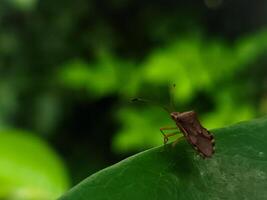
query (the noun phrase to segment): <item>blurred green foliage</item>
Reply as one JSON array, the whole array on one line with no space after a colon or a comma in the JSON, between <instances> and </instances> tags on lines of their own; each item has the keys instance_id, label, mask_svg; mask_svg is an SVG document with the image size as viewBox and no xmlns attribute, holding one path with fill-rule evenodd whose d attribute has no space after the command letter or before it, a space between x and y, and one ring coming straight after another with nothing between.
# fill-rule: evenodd
<instances>
[{"instance_id":1,"label":"blurred green foliage","mask_svg":"<svg viewBox=\"0 0 267 200\"><path fill-rule=\"evenodd\" d=\"M0 198L9 199L20 199L31 200L38 199L47 200L54 199L63 193L69 186L69 182L66 170L61 160L49 146L41 140L32 134L25 132L16 130L0 131Z\"/></svg>"},{"instance_id":2,"label":"blurred green foliage","mask_svg":"<svg viewBox=\"0 0 267 200\"><path fill-rule=\"evenodd\" d=\"M64 86L75 90L83 88L92 96L106 96L116 92L122 100L129 102L130 98L142 93L148 98L150 98L149 90L154 87L158 97L165 95L168 88L172 83L176 84L174 95L174 99L176 104L183 109L188 102L197 101L205 104L205 102L197 96L200 92L208 94L210 102L214 104L212 108L209 108L207 113L203 112L200 116L207 127L214 128L255 117L256 113L256 107L253 107L249 101L245 99L241 101L240 96L244 94L241 90L244 82L235 82L240 73L250 66L253 62L267 50L267 34L266 29L258 32L241 38L233 44L228 44L221 39L209 39L204 37L203 34L196 34L188 35L168 44L165 46L151 52L144 61L138 64L135 68L125 62L120 62L113 56L107 54L103 54L96 63L89 63L79 60L66 64L59 74L59 78ZM129 151L138 148L159 145L161 141L160 137L156 135L160 127L173 123L163 118L170 118L155 110L151 110L147 104L142 110L132 109L130 103L118 110L118 119L122 125L121 130L115 136L113 146L115 151L122 152ZM243 86L242 90L246 90Z\"/></svg>"}]
</instances>

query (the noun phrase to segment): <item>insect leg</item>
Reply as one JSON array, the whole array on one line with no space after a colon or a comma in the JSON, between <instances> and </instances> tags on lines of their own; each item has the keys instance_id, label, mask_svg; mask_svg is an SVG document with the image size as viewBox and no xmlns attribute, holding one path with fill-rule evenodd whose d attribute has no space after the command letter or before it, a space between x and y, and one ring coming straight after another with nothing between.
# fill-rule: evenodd
<instances>
[{"instance_id":1,"label":"insect leg","mask_svg":"<svg viewBox=\"0 0 267 200\"><path fill-rule=\"evenodd\" d=\"M164 145L168 142L168 138L175 135L181 133L178 131L175 132L167 134L165 134L164 141Z\"/></svg>"},{"instance_id":2,"label":"insect leg","mask_svg":"<svg viewBox=\"0 0 267 200\"><path fill-rule=\"evenodd\" d=\"M175 130L178 128L176 127L163 127L165 128L160 128L160 130L164 138L164 144L166 144L168 140L168 137L170 137L174 135L179 133L180 132L169 133L171 134L166 134L165 135L164 130Z\"/></svg>"}]
</instances>

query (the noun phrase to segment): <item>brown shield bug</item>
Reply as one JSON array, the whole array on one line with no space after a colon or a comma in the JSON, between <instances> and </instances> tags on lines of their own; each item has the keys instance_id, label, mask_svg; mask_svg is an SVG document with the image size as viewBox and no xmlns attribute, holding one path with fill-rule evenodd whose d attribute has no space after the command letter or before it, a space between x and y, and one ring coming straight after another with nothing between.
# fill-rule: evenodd
<instances>
[{"instance_id":1,"label":"brown shield bug","mask_svg":"<svg viewBox=\"0 0 267 200\"><path fill-rule=\"evenodd\" d=\"M188 111L186 112L174 112L170 113L171 118L175 121L177 128L181 131L188 142L203 158L207 158L212 156L214 154L215 148L214 146L215 144L214 136L206 129L202 126L198 119L196 112L192 111ZM165 135L162 130L168 130L168 128L162 128L160 129L164 136L164 143L168 142L168 137L172 136L174 134L169 134ZM181 138L179 138L171 145L175 146L179 140Z\"/></svg>"},{"instance_id":2,"label":"brown shield bug","mask_svg":"<svg viewBox=\"0 0 267 200\"><path fill-rule=\"evenodd\" d=\"M162 107L169 113L171 118L175 121L177 127L160 128L160 130L164 137L164 144L168 143L168 138L177 134L181 132L187 141L197 152L202 158L208 158L212 156L214 154L215 150L215 142L214 137L208 130L203 127L198 119L197 115L195 111L179 112L170 112L168 108L164 106L160 106ZM154 104L153 102L146 100L138 98L135 98L131 100L133 101L150 102ZM178 130L176 129L180 130L175 132L167 134L164 133L165 130ZM181 138L177 138L173 143L172 146L175 146Z\"/></svg>"}]
</instances>

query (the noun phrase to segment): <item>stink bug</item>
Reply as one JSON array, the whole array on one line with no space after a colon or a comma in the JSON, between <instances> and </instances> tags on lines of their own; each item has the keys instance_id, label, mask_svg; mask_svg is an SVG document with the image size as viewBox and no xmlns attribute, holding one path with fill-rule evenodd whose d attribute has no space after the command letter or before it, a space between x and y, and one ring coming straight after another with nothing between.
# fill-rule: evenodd
<instances>
[{"instance_id":1,"label":"stink bug","mask_svg":"<svg viewBox=\"0 0 267 200\"><path fill-rule=\"evenodd\" d=\"M160 130L164 136L164 144L166 144L168 140L168 137L175 135L178 132L167 134L164 133L163 130L168 130L177 129L177 128L181 131L188 142L203 158L207 158L212 156L214 152L215 149L214 144L215 146L215 141L213 135L206 129L202 126L197 117L197 116L196 112L192 111L189 111L185 112L171 112L170 114L171 118L175 121L177 127L173 128L161 128ZM174 141L172 145L175 146L180 139L179 137L176 141Z\"/></svg>"},{"instance_id":2,"label":"stink bug","mask_svg":"<svg viewBox=\"0 0 267 200\"><path fill-rule=\"evenodd\" d=\"M211 157L214 153L215 149L214 144L215 146L215 141L213 136L208 130L203 127L198 119L197 115L195 111L179 112L170 112L170 111L167 107L163 106L160 107L162 107L169 113L171 118L175 121L177 127L160 128L160 130L164 137L164 144L168 143L168 138L175 135L179 133L179 131L182 132L183 136L185 137L187 141L197 152L202 158L207 158ZM176 129L180 130L173 133L166 134L165 135L164 130L178 130ZM142 99L138 98L132 99L132 101L135 101L148 102L150 101ZM172 144L172 146L175 146L181 138L177 138ZM155 104L158 105L160 104Z\"/></svg>"}]
</instances>

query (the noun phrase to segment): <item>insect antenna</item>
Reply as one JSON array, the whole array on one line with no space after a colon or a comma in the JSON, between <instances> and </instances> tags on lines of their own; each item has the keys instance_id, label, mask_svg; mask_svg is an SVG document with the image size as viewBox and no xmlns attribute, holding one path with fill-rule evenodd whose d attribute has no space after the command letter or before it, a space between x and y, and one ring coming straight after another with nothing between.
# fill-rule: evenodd
<instances>
[{"instance_id":1,"label":"insect antenna","mask_svg":"<svg viewBox=\"0 0 267 200\"><path fill-rule=\"evenodd\" d=\"M166 112L171 113L170 109L167 107L156 102L149 100L141 98L134 98L130 100L132 101L130 102L140 102L154 104L152 105L158 106L164 109Z\"/></svg>"}]
</instances>

